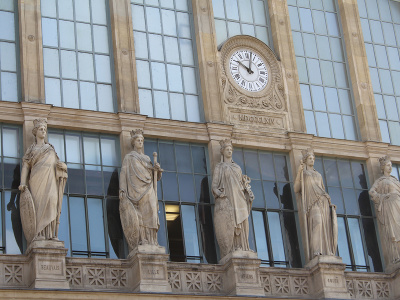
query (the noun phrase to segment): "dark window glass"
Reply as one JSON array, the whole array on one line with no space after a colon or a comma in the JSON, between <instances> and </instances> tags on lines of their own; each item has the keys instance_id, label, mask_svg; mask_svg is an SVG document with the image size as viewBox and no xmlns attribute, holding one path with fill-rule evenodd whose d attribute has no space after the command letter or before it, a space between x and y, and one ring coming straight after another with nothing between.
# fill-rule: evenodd
<instances>
[{"instance_id":1,"label":"dark window glass","mask_svg":"<svg viewBox=\"0 0 400 300\"><path fill-rule=\"evenodd\" d=\"M166 246L172 261L202 262L217 263L216 243L214 234L212 214L213 206L210 200L209 176L206 152L207 146L169 142L145 140L145 148L159 149L160 163L161 167L164 171L161 179L162 185L158 184L159 204L159 212L160 228L158 232L158 240L160 245Z\"/></svg>"},{"instance_id":2,"label":"dark window glass","mask_svg":"<svg viewBox=\"0 0 400 300\"><path fill-rule=\"evenodd\" d=\"M0 232L0 253L13 254L20 254L24 252L24 238L20 215L20 194L18 190L20 183L20 176L22 151L22 147L21 129L17 126L2 124L0 122L0 224L2 224Z\"/></svg>"},{"instance_id":3,"label":"dark window glass","mask_svg":"<svg viewBox=\"0 0 400 300\"><path fill-rule=\"evenodd\" d=\"M189 145L177 145L179 144L175 145L176 157L178 158L177 161L178 172L186 172L190 173L192 172L192 168L191 155Z\"/></svg>"},{"instance_id":4,"label":"dark window glass","mask_svg":"<svg viewBox=\"0 0 400 300\"><path fill-rule=\"evenodd\" d=\"M193 160L194 170L195 173L206 174L207 174L207 164L204 147L192 146L191 149L193 158L197 158Z\"/></svg>"},{"instance_id":5,"label":"dark window glass","mask_svg":"<svg viewBox=\"0 0 400 300\"><path fill-rule=\"evenodd\" d=\"M290 245L286 249L287 254L289 262L291 267L298 268L302 267L301 260L300 251L299 247L295 216L293 212L283 212L284 232L284 238L286 241L285 245Z\"/></svg>"},{"instance_id":6,"label":"dark window glass","mask_svg":"<svg viewBox=\"0 0 400 300\"><path fill-rule=\"evenodd\" d=\"M78 133L80 132L59 131L50 129L48 135L49 142L53 145L61 160L67 162L68 172L68 178L60 224L65 245L70 250L69 255L81 257L126 258L127 247L124 241L121 223L119 215L119 189L118 170L120 169L119 142L117 138L109 135Z\"/></svg>"},{"instance_id":7,"label":"dark window glass","mask_svg":"<svg viewBox=\"0 0 400 300\"><path fill-rule=\"evenodd\" d=\"M277 183L276 182L264 181L263 180L264 193L265 193L267 208L270 209L275 208L273 209L278 209L280 208Z\"/></svg>"},{"instance_id":8,"label":"dark window glass","mask_svg":"<svg viewBox=\"0 0 400 300\"><path fill-rule=\"evenodd\" d=\"M253 180L251 183L251 190L252 190L255 197L255 198L253 202L253 207L256 208L265 208L265 204L264 197L260 180Z\"/></svg>"},{"instance_id":9,"label":"dark window glass","mask_svg":"<svg viewBox=\"0 0 400 300\"><path fill-rule=\"evenodd\" d=\"M175 156L173 144L161 143L159 143L159 147L160 163L163 169L167 171L176 171L175 158Z\"/></svg>"},{"instance_id":10,"label":"dark window glass","mask_svg":"<svg viewBox=\"0 0 400 300\"><path fill-rule=\"evenodd\" d=\"M364 233L368 233L366 234L365 235L365 239L369 264L371 271L377 272L381 272L383 271L382 264L380 257L379 248L378 250L377 244L378 244L376 232L374 221L372 218L363 218L362 222L363 228Z\"/></svg>"},{"instance_id":11,"label":"dark window glass","mask_svg":"<svg viewBox=\"0 0 400 300\"><path fill-rule=\"evenodd\" d=\"M254 196L252 218L249 219L250 224L249 241L251 249L257 249L258 255L264 265L282 267L297 266L301 266L301 259L299 245L297 237L297 224L294 214L296 213L294 204L291 183L291 178L288 167L288 159L287 155L272 153L261 151L250 151L234 148L234 161L247 167L242 172L252 178L251 185ZM282 228L283 221L285 228Z\"/></svg>"},{"instance_id":12,"label":"dark window glass","mask_svg":"<svg viewBox=\"0 0 400 300\"><path fill-rule=\"evenodd\" d=\"M162 176L162 182L163 200L168 201L174 201L179 200L178 191L178 187L177 182L176 173L174 173L164 172Z\"/></svg>"},{"instance_id":13,"label":"dark window glass","mask_svg":"<svg viewBox=\"0 0 400 300\"><path fill-rule=\"evenodd\" d=\"M337 207L336 211L338 215L338 253L342 258L348 270L359 271L381 271L382 267L374 224L376 219L373 216L370 198L368 193L367 176L365 163L356 161L317 158L316 161L321 161L322 173L323 177L326 176L328 183L327 190L331 198L332 203ZM336 173L335 169L339 170Z\"/></svg>"}]
</instances>

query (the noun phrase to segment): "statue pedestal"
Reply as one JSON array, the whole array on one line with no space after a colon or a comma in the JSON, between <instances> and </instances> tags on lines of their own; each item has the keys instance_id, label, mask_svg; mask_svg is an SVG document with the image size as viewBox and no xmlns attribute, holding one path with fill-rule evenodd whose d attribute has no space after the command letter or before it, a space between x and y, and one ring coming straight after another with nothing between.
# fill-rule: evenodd
<instances>
[{"instance_id":1,"label":"statue pedestal","mask_svg":"<svg viewBox=\"0 0 400 300\"><path fill-rule=\"evenodd\" d=\"M326 256L324 255L315 257L304 267L310 270L311 280L313 284L309 285L313 287L312 293L316 299L334 298L337 299L351 299L346 286L346 282L344 273L346 266L342 261L341 257L333 256Z\"/></svg>"},{"instance_id":2,"label":"statue pedestal","mask_svg":"<svg viewBox=\"0 0 400 300\"><path fill-rule=\"evenodd\" d=\"M129 253L128 259L130 259L133 282L132 292L146 292L167 293L171 293L172 290L168 280L167 266L167 262L169 259L169 255L165 253L165 248L160 246L144 245L140 245Z\"/></svg>"},{"instance_id":3,"label":"statue pedestal","mask_svg":"<svg viewBox=\"0 0 400 300\"><path fill-rule=\"evenodd\" d=\"M66 276L66 263L65 258L68 250L64 246L64 242L60 241L46 240L32 241L26 252L29 260L29 266L31 270L29 282L30 282L30 288L60 289L70 289Z\"/></svg>"},{"instance_id":4,"label":"statue pedestal","mask_svg":"<svg viewBox=\"0 0 400 300\"><path fill-rule=\"evenodd\" d=\"M256 253L249 251L234 251L221 259L219 263L224 265L224 275L225 291L228 295L247 296L265 296L263 288L260 281L260 275L259 271L261 260L258 258Z\"/></svg>"}]
</instances>

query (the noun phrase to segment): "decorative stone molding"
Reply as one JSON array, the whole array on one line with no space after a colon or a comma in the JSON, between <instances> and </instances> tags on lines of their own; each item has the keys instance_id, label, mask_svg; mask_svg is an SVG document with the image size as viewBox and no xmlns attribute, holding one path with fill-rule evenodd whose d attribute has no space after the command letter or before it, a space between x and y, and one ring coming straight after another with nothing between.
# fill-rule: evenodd
<instances>
[{"instance_id":1,"label":"decorative stone molding","mask_svg":"<svg viewBox=\"0 0 400 300\"><path fill-rule=\"evenodd\" d=\"M221 47L220 53L221 80L220 85L222 93L222 100L225 107L225 122L240 125L241 128L250 128L262 131L276 131L283 132L289 129L288 112L288 95L285 80L286 80L282 66L271 49L261 41L253 37L247 36L236 36L227 40ZM261 58L265 65L268 74L266 86L258 91L250 91L243 88L237 83L231 74L229 68L231 56L240 49L248 50Z\"/></svg>"}]
</instances>

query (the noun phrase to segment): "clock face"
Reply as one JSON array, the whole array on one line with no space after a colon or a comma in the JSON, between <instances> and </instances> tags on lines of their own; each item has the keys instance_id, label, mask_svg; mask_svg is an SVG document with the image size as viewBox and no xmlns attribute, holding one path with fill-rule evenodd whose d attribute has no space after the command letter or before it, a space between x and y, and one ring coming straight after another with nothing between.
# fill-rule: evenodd
<instances>
[{"instance_id":1,"label":"clock face","mask_svg":"<svg viewBox=\"0 0 400 300\"><path fill-rule=\"evenodd\" d=\"M262 58L255 53L250 50L246 50L242 49L234 52L230 59L229 66L230 72L233 78L241 88L251 92L257 92L263 90L267 86L268 80L268 70L266 65Z\"/></svg>"}]
</instances>

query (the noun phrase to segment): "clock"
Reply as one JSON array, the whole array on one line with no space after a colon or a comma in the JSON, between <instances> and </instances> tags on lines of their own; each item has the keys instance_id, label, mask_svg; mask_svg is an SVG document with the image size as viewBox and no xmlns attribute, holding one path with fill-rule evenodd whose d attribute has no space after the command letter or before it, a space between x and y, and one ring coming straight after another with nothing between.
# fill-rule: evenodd
<instances>
[{"instance_id":1,"label":"clock","mask_svg":"<svg viewBox=\"0 0 400 300\"><path fill-rule=\"evenodd\" d=\"M268 76L268 70L266 62L264 61L262 57L252 50L248 49L238 49L231 54L229 61L229 68L230 74L236 83L243 89L250 92L259 92L263 90L267 85L269 77Z\"/></svg>"}]
</instances>

